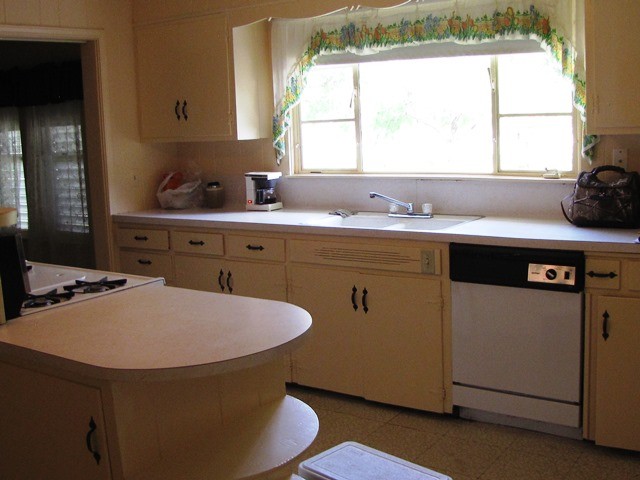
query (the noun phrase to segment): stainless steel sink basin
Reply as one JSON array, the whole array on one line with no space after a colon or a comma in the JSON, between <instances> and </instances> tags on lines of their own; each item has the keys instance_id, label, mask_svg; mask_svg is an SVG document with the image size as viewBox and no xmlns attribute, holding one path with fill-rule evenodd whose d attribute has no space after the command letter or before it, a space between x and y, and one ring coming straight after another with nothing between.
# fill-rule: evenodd
<instances>
[{"instance_id":1,"label":"stainless steel sink basin","mask_svg":"<svg viewBox=\"0 0 640 480\"><path fill-rule=\"evenodd\" d=\"M306 225L315 226L357 228L395 230L433 231L440 230L481 218L480 216L443 215L436 214L432 218L416 217L390 217L386 213L370 212L359 212L358 214L344 218L339 216L330 216L305 222Z\"/></svg>"}]
</instances>

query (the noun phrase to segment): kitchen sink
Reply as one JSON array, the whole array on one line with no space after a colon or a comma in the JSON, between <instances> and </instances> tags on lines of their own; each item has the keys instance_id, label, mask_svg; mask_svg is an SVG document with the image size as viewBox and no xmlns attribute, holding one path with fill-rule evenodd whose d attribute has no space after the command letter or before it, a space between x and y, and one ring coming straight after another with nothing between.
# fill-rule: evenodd
<instances>
[{"instance_id":1,"label":"kitchen sink","mask_svg":"<svg viewBox=\"0 0 640 480\"><path fill-rule=\"evenodd\" d=\"M377 229L389 227L397 223L399 219L390 217L386 214L370 213L358 213L358 214L346 217L342 217L337 215L323 218L307 222L307 225L337 227L346 227L369 228Z\"/></svg>"},{"instance_id":2,"label":"kitchen sink","mask_svg":"<svg viewBox=\"0 0 640 480\"><path fill-rule=\"evenodd\" d=\"M440 230L479 219L483 217L479 216L444 215L443 215L436 214L431 218L396 218L396 220L401 220L386 229L400 230L403 229L410 230L431 231Z\"/></svg>"},{"instance_id":3,"label":"kitchen sink","mask_svg":"<svg viewBox=\"0 0 640 480\"><path fill-rule=\"evenodd\" d=\"M416 217L390 217L386 213L372 212L361 212L344 218L338 215L325 217L303 223L310 226L340 227L393 230L435 231L440 230L481 218L483 217L477 216L445 215L435 214L432 218Z\"/></svg>"}]
</instances>

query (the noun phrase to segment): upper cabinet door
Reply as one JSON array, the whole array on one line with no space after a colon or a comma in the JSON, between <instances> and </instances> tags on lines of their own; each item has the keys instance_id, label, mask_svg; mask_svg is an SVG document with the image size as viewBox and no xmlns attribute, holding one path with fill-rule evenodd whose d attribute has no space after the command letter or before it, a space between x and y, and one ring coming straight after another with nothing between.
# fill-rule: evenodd
<instances>
[{"instance_id":1,"label":"upper cabinet door","mask_svg":"<svg viewBox=\"0 0 640 480\"><path fill-rule=\"evenodd\" d=\"M588 131L592 134L640 134L640 90L638 86L637 68L640 61L640 30L637 25L637 21L640 17L640 3L636 0L586 0L586 37L587 99Z\"/></svg>"},{"instance_id":2,"label":"upper cabinet door","mask_svg":"<svg viewBox=\"0 0 640 480\"><path fill-rule=\"evenodd\" d=\"M225 15L209 15L201 17L159 24L137 27L136 34L140 127L142 140L169 141L184 141L230 139L233 133L232 118L228 29Z\"/></svg>"}]
</instances>

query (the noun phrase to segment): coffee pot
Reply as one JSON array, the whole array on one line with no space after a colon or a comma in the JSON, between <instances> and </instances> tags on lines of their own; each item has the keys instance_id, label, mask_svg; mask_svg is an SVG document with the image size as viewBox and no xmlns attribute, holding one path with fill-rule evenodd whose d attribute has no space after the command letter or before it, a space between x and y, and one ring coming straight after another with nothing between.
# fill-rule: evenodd
<instances>
[{"instance_id":1,"label":"coffee pot","mask_svg":"<svg viewBox=\"0 0 640 480\"><path fill-rule=\"evenodd\" d=\"M276 189L278 179L282 176L281 172L250 172L245 173L246 189L246 210L255 210L270 211L283 208L282 202L279 200Z\"/></svg>"}]
</instances>

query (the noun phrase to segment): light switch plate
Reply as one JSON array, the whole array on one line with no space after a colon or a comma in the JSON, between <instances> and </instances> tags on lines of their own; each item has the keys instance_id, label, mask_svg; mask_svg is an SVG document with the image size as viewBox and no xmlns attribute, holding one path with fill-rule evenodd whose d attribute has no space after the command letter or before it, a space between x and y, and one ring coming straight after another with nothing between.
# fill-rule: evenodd
<instances>
[{"instance_id":1,"label":"light switch plate","mask_svg":"<svg viewBox=\"0 0 640 480\"><path fill-rule=\"evenodd\" d=\"M436 255L434 250L424 250L421 252L422 268L422 273L427 274L436 274Z\"/></svg>"}]
</instances>

